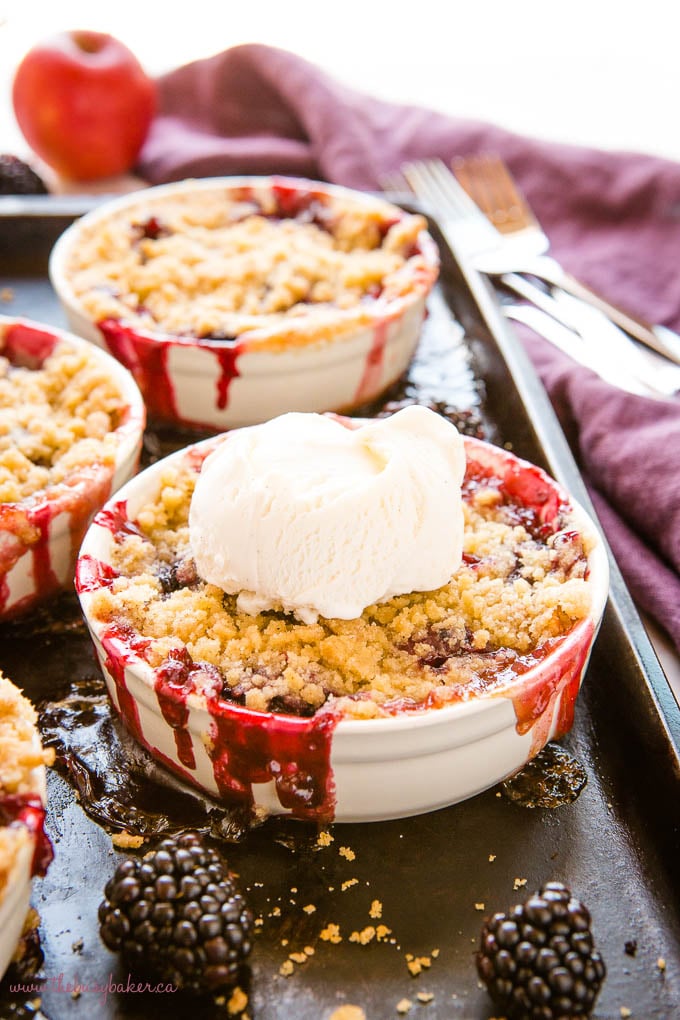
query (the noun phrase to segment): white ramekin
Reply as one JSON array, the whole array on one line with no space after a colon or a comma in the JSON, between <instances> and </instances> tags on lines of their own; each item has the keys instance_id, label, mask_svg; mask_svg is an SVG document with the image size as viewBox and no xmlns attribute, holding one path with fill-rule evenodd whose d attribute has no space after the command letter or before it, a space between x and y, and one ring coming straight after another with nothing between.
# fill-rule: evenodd
<instances>
[{"instance_id":1,"label":"white ramekin","mask_svg":"<svg viewBox=\"0 0 680 1020\"><path fill-rule=\"evenodd\" d=\"M0 980L2 978L13 957L23 929L30 906L36 849L40 852L39 842L44 838L41 824L35 832L28 825L26 831L29 836L19 847L4 889L4 895L0 895ZM36 798L36 802L44 806L47 798L46 783L46 771L44 765L40 765L30 771L25 784L26 790ZM41 748L40 738L36 729L34 740L36 751Z\"/></svg>"},{"instance_id":2,"label":"white ramekin","mask_svg":"<svg viewBox=\"0 0 680 1020\"><path fill-rule=\"evenodd\" d=\"M12 343L13 356L21 359L24 354L29 364L39 364L57 341L86 351L101 364L119 387L124 410L121 421L115 431L117 442L114 465L97 465L74 473L73 478L15 503L0 503L0 619L16 615L29 609L43 599L72 584L78 548L94 514L117 488L130 478L137 470L146 418L145 406L138 388L130 373L117 361L101 349L67 332L30 320L0 316L0 354L4 352L4 332L15 327L19 330Z\"/></svg>"},{"instance_id":3,"label":"white ramekin","mask_svg":"<svg viewBox=\"0 0 680 1020\"><path fill-rule=\"evenodd\" d=\"M291 812L298 817L327 821L371 821L415 815L456 803L492 786L520 768L548 742L571 727L574 704L607 599L609 570L604 544L587 513L544 472L504 450L478 440L466 439L467 456L504 479L512 479L512 491L544 508L548 521L557 506L572 510L571 525L589 538L588 572L592 595L590 611L546 656L499 691L440 708L424 709L371 720L342 719L334 723L252 711L224 702L208 703L203 695L190 694L183 703L182 737L161 710L154 672L134 650L128 640L94 618L90 609L93 592L107 580L114 537L109 529L111 512L95 519L80 550L76 586L113 703L137 739L162 763L215 798L225 797L225 786L216 782L215 749L234 762L257 747L262 767L248 774L235 795L268 813L284 813L292 809L267 773L267 760L276 758L277 739L288 744L287 763L303 775L310 760L317 770L317 802L309 805L296 801ZM108 507L132 520L141 506L155 497L166 463L188 456L185 449L152 466L126 485ZM187 744L192 767L187 766Z\"/></svg>"},{"instance_id":4,"label":"white ramekin","mask_svg":"<svg viewBox=\"0 0 680 1020\"><path fill-rule=\"evenodd\" d=\"M348 326L358 310L337 310L337 321L322 332L310 327L304 315L287 320L283 326L249 330L234 342L173 336L157 332L130 331L116 322L100 325L86 312L74 291L69 274L69 263L85 232L89 233L123 210L153 210L154 203L173 196L213 190L226 194L250 189L334 198L352 202L358 209L388 208L397 219L407 214L378 198L344 188L300 179L239 177L191 180L155 187L106 202L77 221L58 240L50 257L49 275L73 331L110 351L133 372L145 399L150 418L217 431L264 421L288 411L347 411L375 399L404 373L417 346L427 297L438 275L439 257L434 241L424 230L417 241L424 264L413 275L411 288L400 297L374 301L360 308L362 323Z\"/></svg>"}]
</instances>

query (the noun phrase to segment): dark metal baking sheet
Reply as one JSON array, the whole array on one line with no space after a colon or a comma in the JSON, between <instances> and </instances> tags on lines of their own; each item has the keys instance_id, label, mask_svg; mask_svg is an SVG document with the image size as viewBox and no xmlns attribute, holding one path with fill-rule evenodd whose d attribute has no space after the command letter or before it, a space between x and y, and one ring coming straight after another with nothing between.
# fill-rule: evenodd
<instances>
[{"instance_id":1,"label":"dark metal baking sheet","mask_svg":"<svg viewBox=\"0 0 680 1020\"><path fill-rule=\"evenodd\" d=\"M612 594L578 704L574 729L562 743L586 769L589 783L575 802L555 809L521 807L495 789L448 809L401 821L332 827L334 842L322 849L313 847L315 834L303 823L272 819L224 848L261 921L250 963L248 1015L255 1020L325 1020L344 1002L362 1007L369 1020L396 1017L400 1000L412 1000L408 1017L484 1020L496 1014L477 981L473 958L483 914L507 908L549 878L564 880L591 908L595 938L609 970L593 1016L667 1020L680 1014L680 713L616 567L612 563ZM225 1007L179 995L100 990L128 983L127 969L99 942L96 913L103 886L117 859L109 831L86 815L69 780L52 770L47 825L56 856L46 878L35 882L33 901L41 916L42 993L12 993L9 978L0 985L0 1016L87 1017L117 1018L226 1016ZM472 369L476 407L489 437L546 468L588 506L588 496L541 385L499 310L489 285L442 247L442 277L425 330L433 343L446 344L454 317L465 327L465 350L455 352L432 384L455 404L467 400ZM38 612L18 623L0 628L0 667L40 705L62 696L71 685L99 685L98 671L73 598L65 598L53 615ZM79 210L75 199L65 207L43 201L0 205L0 288L10 288L14 296L0 310L62 325L63 320L46 277L46 258L55 236ZM372 923L368 910L377 899L391 936L363 945L348 938ZM278 972L289 953L309 946L316 951L287 978ZM149 434L147 448L151 455L187 437ZM161 787L162 808L170 817L179 810L180 794ZM344 941L332 945L318 936L328 922L339 923ZM410 974L406 954L431 962L417 977ZM77 983L84 987L77 997L68 989Z\"/></svg>"}]
</instances>

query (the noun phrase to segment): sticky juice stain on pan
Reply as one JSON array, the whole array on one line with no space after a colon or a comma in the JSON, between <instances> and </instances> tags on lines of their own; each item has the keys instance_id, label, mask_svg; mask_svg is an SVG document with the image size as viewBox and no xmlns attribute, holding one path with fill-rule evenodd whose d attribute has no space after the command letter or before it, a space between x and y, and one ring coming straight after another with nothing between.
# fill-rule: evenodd
<instances>
[{"instance_id":1,"label":"sticky juice stain on pan","mask_svg":"<svg viewBox=\"0 0 680 1020\"><path fill-rule=\"evenodd\" d=\"M178 833L190 829L233 842L244 837L252 823L247 811L218 804L182 783L155 762L127 730L112 711L103 680L98 675L73 682L59 700L46 702L40 710L40 726L44 744L56 748L55 768L65 776L77 792L82 806L91 818L105 827L148 838Z\"/></svg>"},{"instance_id":2,"label":"sticky juice stain on pan","mask_svg":"<svg viewBox=\"0 0 680 1020\"><path fill-rule=\"evenodd\" d=\"M561 746L553 743L548 745L534 758L516 774L500 785L502 794L514 803L527 808L557 808L571 803L577 799L587 783L587 773L582 764L567 750Z\"/></svg>"}]
</instances>

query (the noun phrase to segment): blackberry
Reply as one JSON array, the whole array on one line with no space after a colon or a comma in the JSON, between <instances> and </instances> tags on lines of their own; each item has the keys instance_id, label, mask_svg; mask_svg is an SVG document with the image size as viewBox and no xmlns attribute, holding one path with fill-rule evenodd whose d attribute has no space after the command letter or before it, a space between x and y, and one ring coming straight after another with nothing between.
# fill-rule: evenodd
<instances>
[{"instance_id":1,"label":"blackberry","mask_svg":"<svg viewBox=\"0 0 680 1020\"><path fill-rule=\"evenodd\" d=\"M131 857L122 861L105 887L105 898L99 908L100 935L109 949L120 952L130 969L172 984L177 988L197 992L212 992L234 984L250 951L253 917L219 854L207 847L197 833L185 833L176 838L163 840L156 850L142 858Z\"/></svg>"},{"instance_id":2,"label":"blackberry","mask_svg":"<svg viewBox=\"0 0 680 1020\"><path fill-rule=\"evenodd\" d=\"M601 955L594 949L588 910L562 883L547 882L523 904L513 907L508 914L496 913L482 926L480 948L476 955L477 970L497 1008L510 1020L580 1020L589 1016L606 972Z\"/></svg>"},{"instance_id":3,"label":"blackberry","mask_svg":"<svg viewBox=\"0 0 680 1020\"><path fill-rule=\"evenodd\" d=\"M47 188L41 177L27 164L16 156L9 154L0 154L0 195L34 195L47 194Z\"/></svg>"}]
</instances>

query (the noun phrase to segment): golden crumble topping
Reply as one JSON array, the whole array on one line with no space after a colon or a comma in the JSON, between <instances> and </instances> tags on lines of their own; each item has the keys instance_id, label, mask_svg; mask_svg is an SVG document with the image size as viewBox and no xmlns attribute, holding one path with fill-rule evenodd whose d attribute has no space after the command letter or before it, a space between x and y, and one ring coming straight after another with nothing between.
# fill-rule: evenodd
<instances>
[{"instance_id":1,"label":"golden crumble topping","mask_svg":"<svg viewBox=\"0 0 680 1020\"><path fill-rule=\"evenodd\" d=\"M120 319L128 325L180 335L220 339L237 337L251 330L285 325L294 329L311 319L325 325L340 312L350 313L349 324L368 315L360 306L373 296L395 297L412 288L414 277L424 261L415 246L426 222L378 199L365 204L350 198L262 187L235 189L219 187L164 196L142 196L136 206L115 211L107 218L88 225L66 268L75 294L93 320Z\"/></svg>"},{"instance_id":2,"label":"golden crumble topping","mask_svg":"<svg viewBox=\"0 0 680 1020\"><path fill-rule=\"evenodd\" d=\"M406 594L368 607L357 620L322 619L307 625L282 612L265 612L253 617L237 610L236 599L197 577L189 543L188 510L199 465L186 458L165 468L157 498L142 508L136 519L140 534L117 533L111 562L119 576L92 594L91 610L96 620L121 626L150 639L144 656L157 669L174 649L185 646L195 663L206 663L222 677L225 696L256 710L277 710L309 715L325 705L357 718L370 718L399 708L467 699L510 679L514 665L527 663L588 613L590 598L584 543L564 510L556 534L544 536L515 505L502 497L498 480L475 480L464 485L464 561L448 583L436 591Z\"/></svg>"},{"instance_id":3,"label":"golden crumble topping","mask_svg":"<svg viewBox=\"0 0 680 1020\"><path fill-rule=\"evenodd\" d=\"M66 343L59 343L39 368L35 368L13 363L4 353L0 343L0 503L18 502L52 485L62 482L77 469L92 463L110 464L114 462L117 439L113 432L120 422L123 403L119 387L107 374L106 369L85 350L77 349Z\"/></svg>"}]
</instances>

